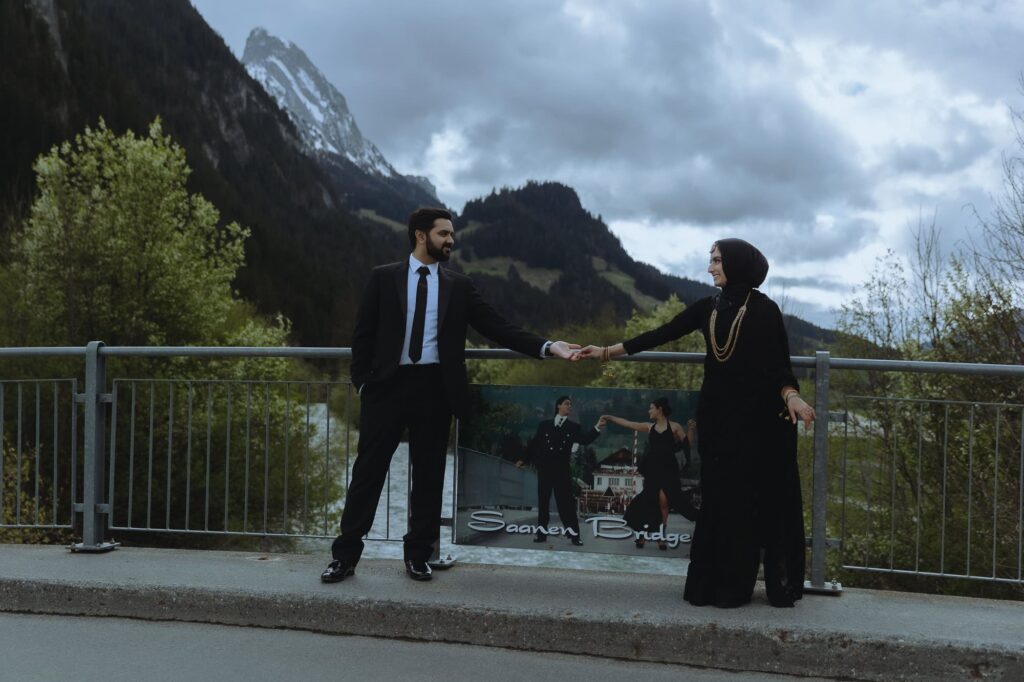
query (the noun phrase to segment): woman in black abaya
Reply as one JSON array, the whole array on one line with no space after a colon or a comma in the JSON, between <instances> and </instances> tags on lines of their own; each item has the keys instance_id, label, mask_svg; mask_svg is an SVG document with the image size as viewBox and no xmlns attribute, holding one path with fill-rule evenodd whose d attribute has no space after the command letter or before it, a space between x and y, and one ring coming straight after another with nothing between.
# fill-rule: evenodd
<instances>
[{"instance_id":1,"label":"woman in black abaya","mask_svg":"<svg viewBox=\"0 0 1024 682\"><path fill-rule=\"evenodd\" d=\"M694 605L739 606L750 602L762 559L768 600L773 606L792 606L802 595L804 567L804 537L801 494L796 458L796 421L801 419L807 429L816 414L800 396L799 386L791 370L787 337L779 307L757 289L768 273L768 263L759 250L741 239L724 239L713 244L708 271L722 293L697 301L665 325L610 347L587 346L578 357L607 359L624 354L636 354L700 329L707 347L697 418L701 428L702 502L693 537L684 598Z\"/></svg>"}]
</instances>

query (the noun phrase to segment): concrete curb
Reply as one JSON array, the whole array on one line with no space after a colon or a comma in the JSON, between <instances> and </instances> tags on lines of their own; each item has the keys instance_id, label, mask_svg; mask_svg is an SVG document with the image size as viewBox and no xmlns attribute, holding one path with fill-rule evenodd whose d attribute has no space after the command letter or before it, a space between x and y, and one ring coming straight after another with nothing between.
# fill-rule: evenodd
<instances>
[{"instance_id":1,"label":"concrete curb","mask_svg":"<svg viewBox=\"0 0 1024 682\"><path fill-rule=\"evenodd\" d=\"M458 643L736 670L863 680L958 680L969 679L1024 680L1024 650L994 645L970 645L950 640L858 636L835 627L834 631L794 627L779 628L718 622L673 622L636 613L596 620L586 609L530 610L419 602L352 595L339 589L311 594L265 590L104 584L99 582L0 578L0 611L40 614L118 617L303 630L338 635L357 635L434 642ZM531 569L505 569L528 573ZM399 570L388 570L398 578Z\"/></svg>"}]
</instances>

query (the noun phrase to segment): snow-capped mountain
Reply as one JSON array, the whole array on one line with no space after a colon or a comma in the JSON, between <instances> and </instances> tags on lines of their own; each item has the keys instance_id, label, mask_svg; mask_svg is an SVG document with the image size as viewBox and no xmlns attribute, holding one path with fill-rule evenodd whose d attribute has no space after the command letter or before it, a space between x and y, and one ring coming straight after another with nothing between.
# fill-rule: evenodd
<instances>
[{"instance_id":1,"label":"snow-capped mountain","mask_svg":"<svg viewBox=\"0 0 1024 682\"><path fill-rule=\"evenodd\" d=\"M374 144L362 135L343 95L333 86L300 48L293 43L280 40L262 28L254 28L247 39L242 61L251 76L266 89L293 120L304 142L311 151L342 156L367 173L387 178L404 177L429 191L431 195L437 194L431 184L418 176L401 176Z\"/></svg>"}]
</instances>

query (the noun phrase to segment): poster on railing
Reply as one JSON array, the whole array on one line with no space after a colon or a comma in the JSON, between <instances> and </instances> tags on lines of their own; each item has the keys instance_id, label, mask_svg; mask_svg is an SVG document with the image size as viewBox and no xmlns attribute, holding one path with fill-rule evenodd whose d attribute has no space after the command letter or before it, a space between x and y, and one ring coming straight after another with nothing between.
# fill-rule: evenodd
<instances>
[{"instance_id":1,"label":"poster on railing","mask_svg":"<svg viewBox=\"0 0 1024 682\"><path fill-rule=\"evenodd\" d=\"M458 423L456 458L455 543L543 551L572 551L687 558L700 498L700 428L696 420L697 392L679 390L473 385L464 417Z\"/></svg>"}]
</instances>

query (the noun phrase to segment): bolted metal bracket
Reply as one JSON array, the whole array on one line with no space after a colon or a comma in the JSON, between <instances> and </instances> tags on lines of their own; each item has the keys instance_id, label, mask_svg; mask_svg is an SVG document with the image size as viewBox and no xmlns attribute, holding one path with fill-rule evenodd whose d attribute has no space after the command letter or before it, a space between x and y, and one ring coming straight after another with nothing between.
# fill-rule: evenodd
<instances>
[{"instance_id":1,"label":"bolted metal bracket","mask_svg":"<svg viewBox=\"0 0 1024 682\"><path fill-rule=\"evenodd\" d=\"M112 393L99 393L96 400L100 403L113 403L113 397ZM74 397L74 402L83 404L87 402L87 393L76 393Z\"/></svg>"},{"instance_id":2,"label":"bolted metal bracket","mask_svg":"<svg viewBox=\"0 0 1024 682\"><path fill-rule=\"evenodd\" d=\"M68 546L68 549L73 553L104 553L112 551L119 547L121 543L114 541L102 542L96 545L87 545L84 543L75 543Z\"/></svg>"},{"instance_id":3,"label":"bolted metal bracket","mask_svg":"<svg viewBox=\"0 0 1024 682\"><path fill-rule=\"evenodd\" d=\"M842 585L839 581L834 578L830 581L826 581L822 586L814 586L808 579L804 584L804 593L834 596L840 596L843 590Z\"/></svg>"},{"instance_id":4,"label":"bolted metal bracket","mask_svg":"<svg viewBox=\"0 0 1024 682\"><path fill-rule=\"evenodd\" d=\"M446 557L428 561L428 565L433 569L438 570L446 570L454 566L457 561L450 553Z\"/></svg>"},{"instance_id":5,"label":"bolted metal bracket","mask_svg":"<svg viewBox=\"0 0 1024 682\"><path fill-rule=\"evenodd\" d=\"M824 544L827 549L842 549L843 543L841 539L837 538L826 538ZM805 547L813 547L813 537L805 537Z\"/></svg>"}]
</instances>

